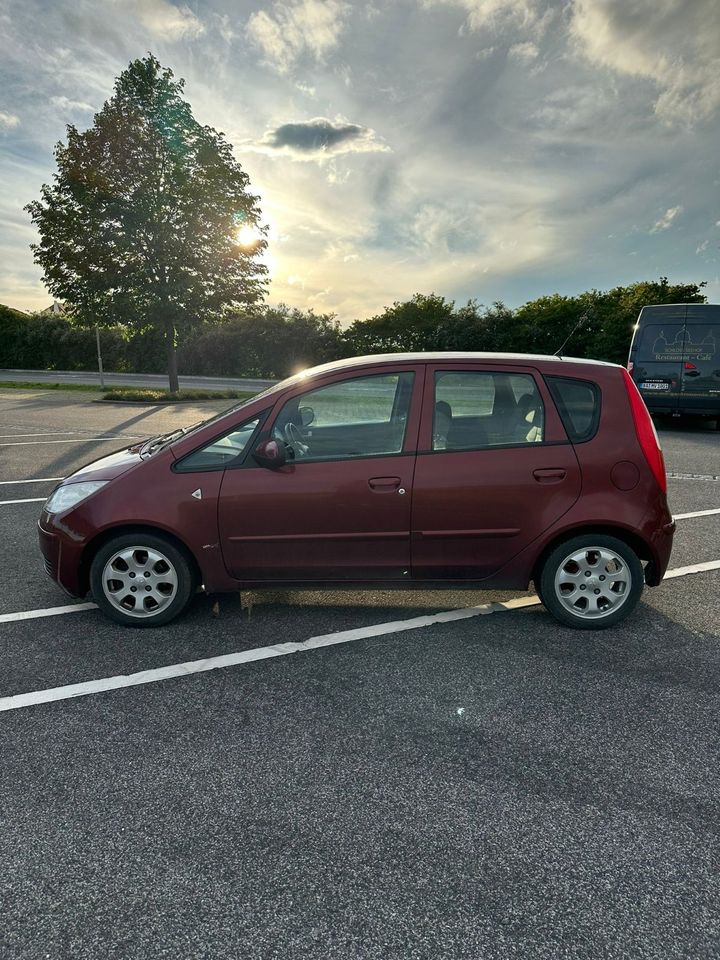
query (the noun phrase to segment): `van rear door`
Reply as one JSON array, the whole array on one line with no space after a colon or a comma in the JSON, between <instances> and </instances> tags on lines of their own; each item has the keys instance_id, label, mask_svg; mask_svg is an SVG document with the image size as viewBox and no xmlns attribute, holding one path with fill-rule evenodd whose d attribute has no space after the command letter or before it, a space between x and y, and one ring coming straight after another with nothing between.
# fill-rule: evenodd
<instances>
[{"instance_id":1,"label":"van rear door","mask_svg":"<svg viewBox=\"0 0 720 960\"><path fill-rule=\"evenodd\" d=\"M720 411L720 309L707 305L688 305L687 310L682 370L680 405L683 413L696 413L711 414L713 410Z\"/></svg>"},{"instance_id":2,"label":"van rear door","mask_svg":"<svg viewBox=\"0 0 720 960\"><path fill-rule=\"evenodd\" d=\"M644 307L641 311L630 354L632 364L631 373L650 411L669 414L677 413L680 399L685 331L686 305L664 305Z\"/></svg>"}]
</instances>

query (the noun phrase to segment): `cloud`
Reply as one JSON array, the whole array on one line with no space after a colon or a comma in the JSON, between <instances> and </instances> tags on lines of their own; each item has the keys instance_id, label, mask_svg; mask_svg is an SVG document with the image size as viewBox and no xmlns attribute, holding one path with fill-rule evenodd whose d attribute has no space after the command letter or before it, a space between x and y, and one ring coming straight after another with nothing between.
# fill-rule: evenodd
<instances>
[{"instance_id":1,"label":"cloud","mask_svg":"<svg viewBox=\"0 0 720 960\"><path fill-rule=\"evenodd\" d=\"M690 126L711 116L720 106L720 22L716 0L631 0L575 0L570 23L571 36L580 52L593 63L624 75L645 78L653 82L659 91L654 106L656 114L665 121Z\"/></svg>"},{"instance_id":2,"label":"cloud","mask_svg":"<svg viewBox=\"0 0 720 960\"><path fill-rule=\"evenodd\" d=\"M20 122L19 118L17 115L3 111L0 111L0 129L12 129L18 126Z\"/></svg>"},{"instance_id":3,"label":"cloud","mask_svg":"<svg viewBox=\"0 0 720 960\"><path fill-rule=\"evenodd\" d=\"M137 0L133 5L135 14L142 25L151 33L162 39L177 40L187 38L195 38L204 32L205 28L202 22L187 5L177 6L167 0Z\"/></svg>"},{"instance_id":4,"label":"cloud","mask_svg":"<svg viewBox=\"0 0 720 960\"><path fill-rule=\"evenodd\" d=\"M537 59L539 55L539 48L535 43L529 41L513 44L508 51L509 56L515 59L528 62Z\"/></svg>"},{"instance_id":5,"label":"cloud","mask_svg":"<svg viewBox=\"0 0 720 960\"><path fill-rule=\"evenodd\" d=\"M332 121L321 116L307 121L285 123L266 132L263 138L257 146L261 152L275 153L280 152L291 155L296 159L314 159L330 157L353 152L382 152L389 151L389 147L376 139L375 133L372 129L341 120Z\"/></svg>"},{"instance_id":6,"label":"cloud","mask_svg":"<svg viewBox=\"0 0 720 960\"><path fill-rule=\"evenodd\" d=\"M649 231L651 234L660 232L668 229L677 216L683 212L683 207L680 205L667 209L663 215L653 226Z\"/></svg>"},{"instance_id":7,"label":"cloud","mask_svg":"<svg viewBox=\"0 0 720 960\"><path fill-rule=\"evenodd\" d=\"M474 32L492 28L497 30L508 28L534 31L536 36L544 32L548 23L554 12L543 8L543 4L533 0L420 0L425 7L441 4L448 4L462 8L467 12L467 27Z\"/></svg>"},{"instance_id":8,"label":"cloud","mask_svg":"<svg viewBox=\"0 0 720 960\"><path fill-rule=\"evenodd\" d=\"M349 5L338 0L299 0L293 3L274 2L270 13L260 10L252 14L247 23L247 32L250 38L263 52L267 63L280 74L288 73L301 57L308 56L315 61L322 62L327 54L337 46L344 26L344 20L350 9Z\"/></svg>"},{"instance_id":9,"label":"cloud","mask_svg":"<svg viewBox=\"0 0 720 960\"><path fill-rule=\"evenodd\" d=\"M55 106L62 111L93 112L94 110L93 106L83 101L72 100L65 96L52 96L50 102Z\"/></svg>"}]
</instances>

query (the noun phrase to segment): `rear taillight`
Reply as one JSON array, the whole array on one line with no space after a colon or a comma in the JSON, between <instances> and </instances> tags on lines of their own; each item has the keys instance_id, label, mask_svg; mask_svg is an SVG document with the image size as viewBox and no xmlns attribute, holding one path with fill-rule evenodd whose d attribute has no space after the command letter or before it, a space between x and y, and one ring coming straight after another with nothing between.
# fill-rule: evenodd
<instances>
[{"instance_id":1,"label":"rear taillight","mask_svg":"<svg viewBox=\"0 0 720 960\"><path fill-rule=\"evenodd\" d=\"M627 369L629 373L633 373L632 372L634 368L634 361L630 360L627 365Z\"/></svg>"},{"instance_id":2,"label":"rear taillight","mask_svg":"<svg viewBox=\"0 0 720 960\"><path fill-rule=\"evenodd\" d=\"M637 436L643 453L663 493L667 493L667 481L664 460L658 437L649 412L634 382L627 371L623 370L623 376L630 404Z\"/></svg>"}]
</instances>

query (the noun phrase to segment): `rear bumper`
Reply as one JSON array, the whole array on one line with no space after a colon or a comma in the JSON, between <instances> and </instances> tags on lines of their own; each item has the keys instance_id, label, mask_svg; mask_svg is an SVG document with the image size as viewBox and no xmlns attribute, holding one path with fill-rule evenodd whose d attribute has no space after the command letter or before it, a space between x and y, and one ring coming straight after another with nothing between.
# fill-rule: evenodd
<instances>
[{"instance_id":1,"label":"rear bumper","mask_svg":"<svg viewBox=\"0 0 720 960\"><path fill-rule=\"evenodd\" d=\"M673 540L676 524L665 508L666 516L662 518L662 522L658 523L658 518L655 510L649 512L644 525L645 537L651 552L651 559L645 570L645 580L648 586L656 586L660 584L668 567L672 551Z\"/></svg>"}]
</instances>

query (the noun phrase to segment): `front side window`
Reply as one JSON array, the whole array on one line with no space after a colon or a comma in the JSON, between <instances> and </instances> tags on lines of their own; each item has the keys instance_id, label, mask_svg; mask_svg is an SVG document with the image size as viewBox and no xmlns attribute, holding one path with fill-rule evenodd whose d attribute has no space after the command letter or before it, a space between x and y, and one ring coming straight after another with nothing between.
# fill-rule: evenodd
<instances>
[{"instance_id":1,"label":"front side window","mask_svg":"<svg viewBox=\"0 0 720 960\"><path fill-rule=\"evenodd\" d=\"M415 374L410 372L352 378L313 390L289 400L280 411L272 431L273 438L286 444L290 458L297 460L343 459L398 454L402 452Z\"/></svg>"},{"instance_id":2,"label":"front side window","mask_svg":"<svg viewBox=\"0 0 720 960\"><path fill-rule=\"evenodd\" d=\"M432 450L477 449L506 445L523 445L542 441L544 434L544 407L534 379L531 375L483 371L437 371L435 375Z\"/></svg>"},{"instance_id":3,"label":"front side window","mask_svg":"<svg viewBox=\"0 0 720 960\"><path fill-rule=\"evenodd\" d=\"M174 468L178 472L191 472L224 468L239 459L246 450L250 441L258 426L261 418L257 417L234 428L230 431L184 457Z\"/></svg>"}]
</instances>

